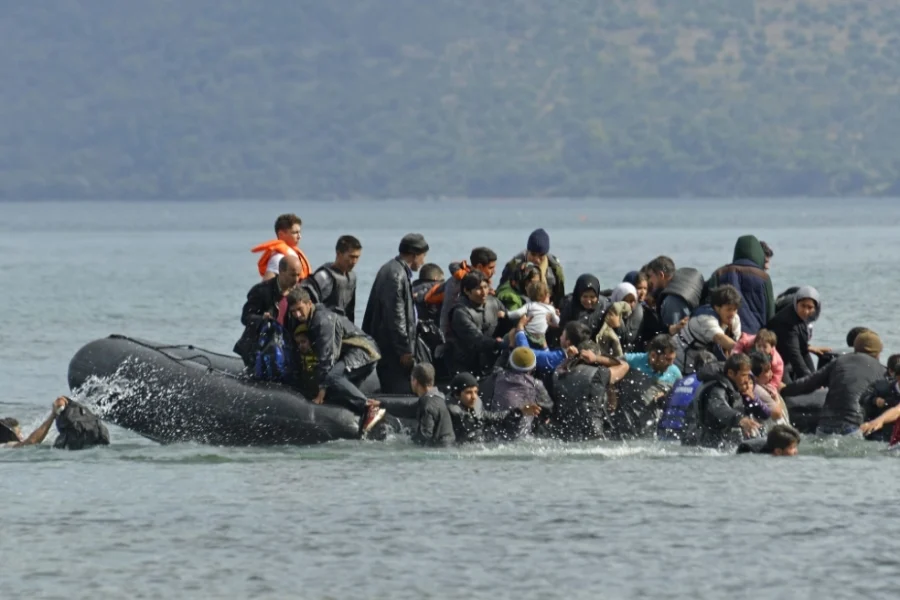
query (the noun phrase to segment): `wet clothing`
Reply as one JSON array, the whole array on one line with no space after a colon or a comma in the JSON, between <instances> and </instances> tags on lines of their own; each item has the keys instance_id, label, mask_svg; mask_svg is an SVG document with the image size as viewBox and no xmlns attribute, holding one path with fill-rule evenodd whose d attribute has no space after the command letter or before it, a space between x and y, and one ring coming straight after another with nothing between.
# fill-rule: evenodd
<instances>
[{"instance_id":1,"label":"wet clothing","mask_svg":"<svg viewBox=\"0 0 900 600\"><path fill-rule=\"evenodd\" d=\"M383 357L378 363L377 370L382 393L399 394L409 393L409 380L411 369L400 365L400 359L405 353L415 356L417 340L416 312L412 294L412 272L399 256L385 263L377 273L371 289L361 329L374 339Z\"/></svg>"},{"instance_id":2,"label":"wet clothing","mask_svg":"<svg viewBox=\"0 0 900 600\"><path fill-rule=\"evenodd\" d=\"M797 396L811 393L821 387L827 387L828 391L819 418L819 427L828 432L844 431L852 432L863 422L863 413L860 401L870 386L884 378L885 368L877 359L869 355L860 353L852 353L839 356L818 371L787 385L781 392L784 397Z\"/></svg>"},{"instance_id":3,"label":"wet clothing","mask_svg":"<svg viewBox=\"0 0 900 600\"><path fill-rule=\"evenodd\" d=\"M765 326L777 336L776 348L784 362L784 383L810 375L815 371L815 366L809 352L809 341L811 337L811 332L808 325L797 314L793 306L788 306L776 314L774 318Z\"/></svg>"},{"instance_id":4,"label":"wet clothing","mask_svg":"<svg viewBox=\"0 0 900 600\"><path fill-rule=\"evenodd\" d=\"M546 268L542 265L538 265L542 273L542 278L546 281L551 293L551 301L555 306L559 306L565 296L565 282L563 269L558 259L553 254L548 254L544 257L547 262ZM524 251L517 255L506 264L502 273L500 283L502 284L510 279L515 270L523 263L526 262L526 252Z\"/></svg>"},{"instance_id":5,"label":"wet clothing","mask_svg":"<svg viewBox=\"0 0 900 600\"><path fill-rule=\"evenodd\" d=\"M476 306L463 295L451 312L451 323L447 341L449 348L450 371L452 376L460 372L468 372L480 377L491 370L504 344L495 338L494 334L498 321L499 302L494 298L489 296L484 305Z\"/></svg>"},{"instance_id":6,"label":"wet clothing","mask_svg":"<svg viewBox=\"0 0 900 600\"><path fill-rule=\"evenodd\" d=\"M473 408L466 407L454 399L448 400L448 407L457 443L482 443L512 438L519 429L523 413L517 408L501 411L485 411L480 397Z\"/></svg>"},{"instance_id":7,"label":"wet clothing","mask_svg":"<svg viewBox=\"0 0 900 600\"><path fill-rule=\"evenodd\" d=\"M268 313L275 319L283 319L286 315L286 307L283 301L284 295L278 283L278 278L276 277L256 284L250 289L247 295L247 299L242 309L241 322L245 327L243 334L232 350L243 359L245 366L253 366L260 327L264 320L263 314Z\"/></svg>"},{"instance_id":8,"label":"wet clothing","mask_svg":"<svg viewBox=\"0 0 900 600\"><path fill-rule=\"evenodd\" d=\"M358 413L365 412L367 397L357 388L371 373L380 357L379 350L373 339L350 321L346 316L332 311L322 304L317 304L309 320L307 333L316 357L316 374L319 388L326 388L326 401L346 404Z\"/></svg>"},{"instance_id":9,"label":"wet clothing","mask_svg":"<svg viewBox=\"0 0 900 600\"><path fill-rule=\"evenodd\" d=\"M636 303L629 315L623 315L621 326L615 330L623 349L624 353L633 353L638 351L643 347L640 340L640 331L644 315L644 305L641 303Z\"/></svg>"},{"instance_id":10,"label":"wet clothing","mask_svg":"<svg viewBox=\"0 0 900 600\"><path fill-rule=\"evenodd\" d=\"M770 277L764 269L765 257L761 244L755 236L746 235L738 238L735 245L732 264L722 267L713 273L708 283L710 290L722 285L729 284L735 287L741 295L742 301L738 313L744 331L754 335L770 321L775 314L775 298Z\"/></svg>"},{"instance_id":11,"label":"wet clothing","mask_svg":"<svg viewBox=\"0 0 900 600\"><path fill-rule=\"evenodd\" d=\"M682 439L682 444L718 448L731 443L740 443L741 436L738 430L740 421L744 418L742 396L725 374L715 368L711 373L703 368L699 374L702 384L696 394L690 408L687 412L688 419L685 433Z\"/></svg>"},{"instance_id":12,"label":"wet clothing","mask_svg":"<svg viewBox=\"0 0 900 600\"><path fill-rule=\"evenodd\" d=\"M431 389L424 395L419 398L417 405L417 426L412 438L415 443L425 446L448 446L454 443L456 438L450 413L444 396L435 389Z\"/></svg>"},{"instance_id":13,"label":"wet clothing","mask_svg":"<svg viewBox=\"0 0 900 600\"><path fill-rule=\"evenodd\" d=\"M650 366L648 353L627 353L624 357L630 368L635 369L653 377L660 382L672 385L677 381L682 378L682 374L679 368L673 364L668 367L664 373L658 373Z\"/></svg>"},{"instance_id":14,"label":"wet clothing","mask_svg":"<svg viewBox=\"0 0 900 600\"><path fill-rule=\"evenodd\" d=\"M680 440L686 430L687 415L697 391L702 383L699 379L697 374L693 373L676 382L667 398L665 407L662 415L658 422L657 431L657 439L675 441Z\"/></svg>"},{"instance_id":15,"label":"wet clothing","mask_svg":"<svg viewBox=\"0 0 900 600\"><path fill-rule=\"evenodd\" d=\"M769 446L765 437L761 437L743 441L738 446L736 452L738 454L774 454L773 448Z\"/></svg>"},{"instance_id":16,"label":"wet clothing","mask_svg":"<svg viewBox=\"0 0 900 600\"><path fill-rule=\"evenodd\" d=\"M676 270L672 278L666 287L660 291L657 297L658 312L663 326L668 327L677 323L692 313L700 304L704 283L704 279L698 270L686 267Z\"/></svg>"},{"instance_id":17,"label":"wet clothing","mask_svg":"<svg viewBox=\"0 0 900 600\"><path fill-rule=\"evenodd\" d=\"M355 272L351 271L345 275L331 264L326 264L318 268L313 275L302 282L300 286L309 291L314 303L321 303L330 309L344 314L351 322L355 322L355 308L357 277Z\"/></svg>"},{"instance_id":18,"label":"wet clothing","mask_svg":"<svg viewBox=\"0 0 900 600\"><path fill-rule=\"evenodd\" d=\"M604 436L604 424L608 416L607 393L611 376L609 368L587 364L575 360L554 370L551 387L551 395L554 405L553 420L553 430L561 439L569 441L593 440Z\"/></svg>"},{"instance_id":19,"label":"wet clothing","mask_svg":"<svg viewBox=\"0 0 900 600\"><path fill-rule=\"evenodd\" d=\"M561 329L569 322L577 320L587 325L590 329L592 338L596 336L602 326L602 317L610 303L610 299L601 294L599 281L594 275L584 274L577 278L572 294L565 296L561 304L559 320ZM598 294L598 304L590 310L584 308L580 300L583 293L590 290Z\"/></svg>"},{"instance_id":20,"label":"wet clothing","mask_svg":"<svg viewBox=\"0 0 900 600\"><path fill-rule=\"evenodd\" d=\"M867 422L876 418L887 410L900 404L900 387L894 378L885 377L871 384L861 399L861 405L864 415L863 419ZM886 442L890 440L892 432L891 428L884 427L867 435L866 439ZM876 402L877 398L882 398L885 402L884 407L877 407Z\"/></svg>"},{"instance_id":21,"label":"wet clothing","mask_svg":"<svg viewBox=\"0 0 900 600\"><path fill-rule=\"evenodd\" d=\"M535 404L539 406L545 411L542 418L550 414L553 408L553 402L542 382L529 373L518 372L510 369L503 369L492 374L490 384L482 386L483 391L489 390L484 399L486 409L495 412L500 412L512 409L519 409L530 404ZM506 432L508 439L513 439L530 434L534 424L534 417L523 416L516 431Z\"/></svg>"}]
</instances>

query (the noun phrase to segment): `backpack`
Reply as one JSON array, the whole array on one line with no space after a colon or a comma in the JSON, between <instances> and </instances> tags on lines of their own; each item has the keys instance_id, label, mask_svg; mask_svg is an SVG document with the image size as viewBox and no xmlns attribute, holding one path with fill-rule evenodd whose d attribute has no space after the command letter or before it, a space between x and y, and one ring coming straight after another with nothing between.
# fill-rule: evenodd
<instances>
[{"instance_id":1,"label":"backpack","mask_svg":"<svg viewBox=\"0 0 900 600\"><path fill-rule=\"evenodd\" d=\"M287 383L292 372L290 351L286 347L283 327L273 320L266 320L261 324L258 337L254 366L254 378L265 381Z\"/></svg>"},{"instance_id":2,"label":"backpack","mask_svg":"<svg viewBox=\"0 0 900 600\"><path fill-rule=\"evenodd\" d=\"M69 399L65 409L60 413L55 422L59 434L54 443L54 448L61 449L78 450L100 445L110 445L109 431L99 418L84 406L79 403Z\"/></svg>"}]
</instances>

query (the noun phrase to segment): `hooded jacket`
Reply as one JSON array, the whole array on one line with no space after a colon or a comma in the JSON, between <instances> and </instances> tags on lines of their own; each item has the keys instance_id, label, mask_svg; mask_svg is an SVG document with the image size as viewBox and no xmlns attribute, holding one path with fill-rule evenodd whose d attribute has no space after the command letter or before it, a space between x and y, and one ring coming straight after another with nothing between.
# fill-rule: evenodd
<instances>
[{"instance_id":1,"label":"hooded jacket","mask_svg":"<svg viewBox=\"0 0 900 600\"><path fill-rule=\"evenodd\" d=\"M828 391L819 419L819 427L832 430L840 430L844 425L859 426L863 420L863 410L860 402L870 386L884 379L885 367L875 358L867 354L855 352L839 356L821 369L786 386L781 392L784 397L808 394L821 387L827 387Z\"/></svg>"},{"instance_id":2,"label":"hooded jacket","mask_svg":"<svg viewBox=\"0 0 900 600\"><path fill-rule=\"evenodd\" d=\"M775 299L770 277L764 269L765 257L761 244L754 235L746 235L738 238L735 245L732 264L722 267L713 273L708 282L709 290L727 284L733 285L741 294L743 301L738 311L741 321L743 331L755 335L775 314Z\"/></svg>"},{"instance_id":3,"label":"hooded jacket","mask_svg":"<svg viewBox=\"0 0 900 600\"><path fill-rule=\"evenodd\" d=\"M716 364L703 367L697 374L702 383L695 396L687 413L686 433L682 440L684 445L698 445L706 447L720 447L728 443L740 441L740 436L734 433L744 415L742 411L743 403L740 393Z\"/></svg>"},{"instance_id":4,"label":"hooded jacket","mask_svg":"<svg viewBox=\"0 0 900 600\"><path fill-rule=\"evenodd\" d=\"M599 279L590 274L583 274L577 278L573 293L564 298L560 312L560 328L564 327L570 321L579 321L587 325L591 331L591 337L596 336L602 326L603 315L610 304L610 300L601 294ZM590 310L584 308L580 300L582 294L589 289L597 293L599 299L597 305Z\"/></svg>"},{"instance_id":5,"label":"hooded jacket","mask_svg":"<svg viewBox=\"0 0 900 600\"><path fill-rule=\"evenodd\" d=\"M805 286L798 289L794 295L791 304L779 311L769 322L766 327L777 335L777 343L776 347L785 364L785 381L794 380L810 375L815 371L815 366L809 354L809 341L812 335L811 324L817 320L821 313L822 307L818 292L810 286ZM799 301L806 298L814 299L817 305L817 310L808 322L804 322L797 313L796 308Z\"/></svg>"}]
</instances>

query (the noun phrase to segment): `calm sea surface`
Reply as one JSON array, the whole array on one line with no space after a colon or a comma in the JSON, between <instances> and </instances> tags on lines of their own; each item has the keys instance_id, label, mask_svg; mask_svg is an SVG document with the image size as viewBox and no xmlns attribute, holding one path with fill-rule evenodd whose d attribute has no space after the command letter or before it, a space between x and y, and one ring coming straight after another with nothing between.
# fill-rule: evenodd
<instances>
[{"instance_id":1,"label":"calm sea surface","mask_svg":"<svg viewBox=\"0 0 900 600\"><path fill-rule=\"evenodd\" d=\"M402 438L378 442L342 442L309 448L241 449L183 445L161 446L112 426L113 446L74 454L43 447L0 452L0 599L11 598L711 598L895 598L900 580L900 546L889 508L900 495L900 461L872 443L805 440L796 460L681 451L680 447L654 443L566 445L542 442L448 451L421 451ZM394 254L403 233L421 231L432 246L429 260L445 267L477 245L490 245L504 260L522 249L531 229L544 226L572 284L579 273L593 272L609 287L659 253L708 273L730 260L736 236L752 232L775 248L772 270L776 293L791 285L813 284L823 296L823 314L813 337L817 344L841 347L848 328L866 325L883 335L887 353L900 350L900 315L897 310L900 200L805 200L511 201L380 202L76 203L0 204L0 416L17 416L28 431L45 417L52 399L66 391L67 362L81 345L113 332L228 351L241 332L239 313L247 290L257 279L251 246L270 238L275 215L293 210L304 219L302 246L315 266L332 258L336 237L351 232L363 241L358 304L364 306L375 270Z\"/></svg>"}]
</instances>

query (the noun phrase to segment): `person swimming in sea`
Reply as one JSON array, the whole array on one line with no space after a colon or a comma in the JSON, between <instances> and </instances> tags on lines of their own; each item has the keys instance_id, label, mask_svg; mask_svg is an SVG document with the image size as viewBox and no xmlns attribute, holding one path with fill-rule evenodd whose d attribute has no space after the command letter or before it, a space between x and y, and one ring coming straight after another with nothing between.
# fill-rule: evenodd
<instances>
[{"instance_id":1,"label":"person swimming in sea","mask_svg":"<svg viewBox=\"0 0 900 600\"><path fill-rule=\"evenodd\" d=\"M68 403L67 397L60 396L52 403L50 415L27 437L23 436L19 422L13 418L6 418L0 419L0 448L18 448L40 444L44 441L58 415L64 410Z\"/></svg>"}]
</instances>

